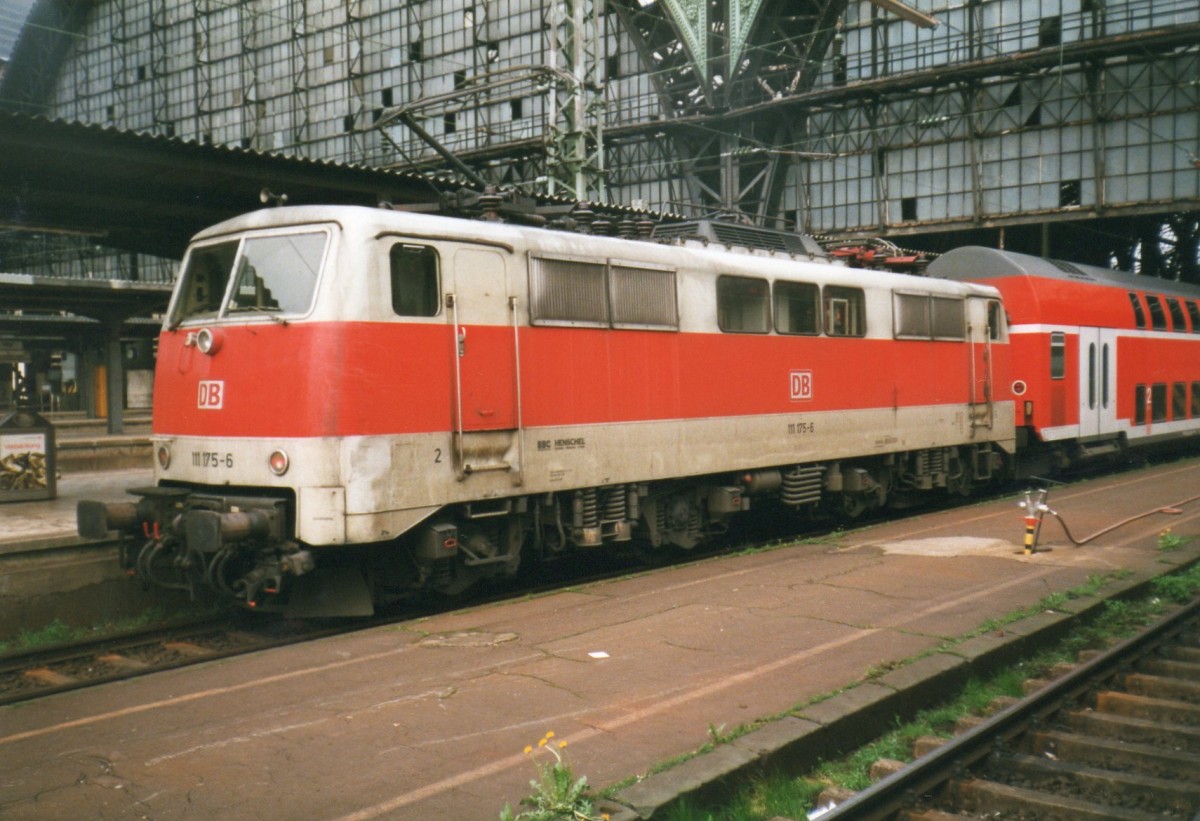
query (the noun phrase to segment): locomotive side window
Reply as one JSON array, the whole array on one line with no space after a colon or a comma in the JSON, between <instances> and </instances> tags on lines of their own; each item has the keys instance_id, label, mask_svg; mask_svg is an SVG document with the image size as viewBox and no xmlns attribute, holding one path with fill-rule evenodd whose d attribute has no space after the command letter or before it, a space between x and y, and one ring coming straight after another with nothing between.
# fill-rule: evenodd
<instances>
[{"instance_id":1,"label":"locomotive side window","mask_svg":"<svg viewBox=\"0 0 1200 821\"><path fill-rule=\"evenodd\" d=\"M263 311L293 314L306 312L311 305L328 238L324 232L251 237L244 241L238 266L236 283L229 301L228 311Z\"/></svg>"},{"instance_id":2,"label":"locomotive side window","mask_svg":"<svg viewBox=\"0 0 1200 821\"><path fill-rule=\"evenodd\" d=\"M1191 322L1191 327L1192 333L1200 333L1200 305L1193 301L1186 301L1185 303Z\"/></svg>"},{"instance_id":3,"label":"locomotive side window","mask_svg":"<svg viewBox=\"0 0 1200 821\"><path fill-rule=\"evenodd\" d=\"M766 280L760 279L722 275L717 279L717 295L718 325L722 331L742 333L767 333L770 325L769 287Z\"/></svg>"},{"instance_id":4,"label":"locomotive side window","mask_svg":"<svg viewBox=\"0 0 1200 821\"><path fill-rule=\"evenodd\" d=\"M1052 379L1063 379L1065 375L1065 334L1060 332L1051 333L1050 346L1050 374Z\"/></svg>"},{"instance_id":5,"label":"locomotive side window","mask_svg":"<svg viewBox=\"0 0 1200 821\"><path fill-rule=\"evenodd\" d=\"M393 310L397 315L427 317L438 315L440 308L439 262L437 251L429 246L398 243L392 246L389 253L390 268L391 299Z\"/></svg>"},{"instance_id":6,"label":"locomotive side window","mask_svg":"<svg viewBox=\"0 0 1200 821\"><path fill-rule=\"evenodd\" d=\"M678 317L675 270L667 268L657 269L612 262L609 269L609 281L612 310L612 324L614 328L637 328L667 330L678 330Z\"/></svg>"},{"instance_id":7,"label":"locomotive side window","mask_svg":"<svg viewBox=\"0 0 1200 821\"><path fill-rule=\"evenodd\" d=\"M1165 312L1159 297L1155 295L1146 295L1147 304L1149 308L1151 320L1152 328L1156 330L1167 330L1167 324Z\"/></svg>"},{"instance_id":8,"label":"locomotive side window","mask_svg":"<svg viewBox=\"0 0 1200 821\"><path fill-rule=\"evenodd\" d=\"M774 284L774 306L776 331L782 334L792 334L815 335L820 333L820 296L818 286L814 284L783 281L779 281Z\"/></svg>"},{"instance_id":9,"label":"locomotive side window","mask_svg":"<svg viewBox=\"0 0 1200 821\"><path fill-rule=\"evenodd\" d=\"M862 289L836 286L826 286L823 290L824 313L826 333L831 336L865 336L865 298Z\"/></svg>"},{"instance_id":10,"label":"locomotive side window","mask_svg":"<svg viewBox=\"0 0 1200 821\"><path fill-rule=\"evenodd\" d=\"M1178 299L1171 298L1167 298L1166 302L1172 319L1173 327L1173 331L1186 333L1188 330L1182 309Z\"/></svg>"},{"instance_id":11,"label":"locomotive side window","mask_svg":"<svg viewBox=\"0 0 1200 821\"><path fill-rule=\"evenodd\" d=\"M1146 318L1144 309L1139 295L1129 291L1128 296L1132 306L1135 318L1136 328L1146 328Z\"/></svg>"},{"instance_id":12,"label":"locomotive side window","mask_svg":"<svg viewBox=\"0 0 1200 821\"><path fill-rule=\"evenodd\" d=\"M563 258L535 257L531 259L531 315L533 324L607 327L609 323L609 304L606 280L606 264Z\"/></svg>"},{"instance_id":13,"label":"locomotive side window","mask_svg":"<svg viewBox=\"0 0 1200 821\"><path fill-rule=\"evenodd\" d=\"M965 315L965 299L953 298L935 296L931 298L932 310L932 332L935 339L963 340L966 334Z\"/></svg>"},{"instance_id":14,"label":"locomotive side window","mask_svg":"<svg viewBox=\"0 0 1200 821\"><path fill-rule=\"evenodd\" d=\"M189 254L186 267L182 275L179 303L175 310L174 323L190 318L215 317L220 311L239 244L236 240L193 248Z\"/></svg>"},{"instance_id":15,"label":"locomotive side window","mask_svg":"<svg viewBox=\"0 0 1200 821\"><path fill-rule=\"evenodd\" d=\"M928 295L918 295L899 293L894 293L893 298L894 320L895 324L894 337L901 338L927 339L931 336L930 302Z\"/></svg>"}]
</instances>

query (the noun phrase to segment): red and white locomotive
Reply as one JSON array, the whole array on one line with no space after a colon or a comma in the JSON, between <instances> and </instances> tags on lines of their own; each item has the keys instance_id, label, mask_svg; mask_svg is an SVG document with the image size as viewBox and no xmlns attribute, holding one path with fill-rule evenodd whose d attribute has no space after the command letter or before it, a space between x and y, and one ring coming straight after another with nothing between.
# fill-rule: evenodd
<instances>
[{"instance_id":1,"label":"red and white locomotive","mask_svg":"<svg viewBox=\"0 0 1200 821\"><path fill-rule=\"evenodd\" d=\"M168 586L209 586L246 604L304 615L359 614L418 590L457 591L484 577L514 573L523 559L545 560L616 543L692 548L760 502L854 514L925 491L960 493L1015 470L1018 436L1084 442L1087 428L1056 410L1076 395L1034 375L1079 356L1069 329L1028 279L996 277L984 285L959 280L993 273L943 259L941 279L850 269L803 253L755 251L685 240L663 243L379 209L305 206L263 210L221 223L196 235L187 253L158 346L154 413L155 487L136 489L137 504L79 503L79 532L97 537L114 528L133 535L126 559L143 577ZM1170 332L1126 330L1113 307L1092 344L1112 344L1111 400L1144 345ZM1146 376L1148 425L1158 426L1159 386L1186 378ZM1131 393L1115 410L1129 439L1142 432ZM1021 334L1010 337L1001 293Z\"/></svg>"}]
</instances>

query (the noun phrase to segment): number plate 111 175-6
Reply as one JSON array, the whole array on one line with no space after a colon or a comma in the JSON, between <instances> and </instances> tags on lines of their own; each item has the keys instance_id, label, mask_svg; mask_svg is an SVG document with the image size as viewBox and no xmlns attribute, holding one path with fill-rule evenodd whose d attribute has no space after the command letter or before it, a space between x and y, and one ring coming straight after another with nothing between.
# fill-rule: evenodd
<instances>
[{"instance_id":1,"label":"number plate 111 175-6","mask_svg":"<svg viewBox=\"0 0 1200 821\"><path fill-rule=\"evenodd\" d=\"M233 468L233 454L207 451L191 451L192 466L200 468Z\"/></svg>"}]
</instances>

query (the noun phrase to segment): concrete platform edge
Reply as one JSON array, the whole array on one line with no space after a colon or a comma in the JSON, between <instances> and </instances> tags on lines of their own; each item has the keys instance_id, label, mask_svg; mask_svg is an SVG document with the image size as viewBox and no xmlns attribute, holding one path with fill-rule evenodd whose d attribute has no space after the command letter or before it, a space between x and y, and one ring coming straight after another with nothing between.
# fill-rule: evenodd
<instances>
[{"instance_id":1,"label":"concrete platform edge","mask_svg":"<svg viewBox=\"0 0 1200 821\"><path fill-rule=\"evenodd\" d=\"M1080 620L1097 616L1107 600L1132 598L1148 593L1153 579L1200 564L1200 549L1192 548L1162 555L1162 573L1135 573L1104 586L1099 595L1067 600L1061 609L1037 613L989 633L970 638L896 669L872 681L859 682L825 700L804 707L667 770L649 776L599 803L613 821L650 821L663 818L672 807L687 799L702 803L718 803L731 797L746 780L765 773L798 774L809 770L822 760L848 753L879 735L879 727L905 721L936 702L932 695L951 687L961 687L969 678L992 675L999 668L1061 639Z\"/></svg>"}]
</instances>

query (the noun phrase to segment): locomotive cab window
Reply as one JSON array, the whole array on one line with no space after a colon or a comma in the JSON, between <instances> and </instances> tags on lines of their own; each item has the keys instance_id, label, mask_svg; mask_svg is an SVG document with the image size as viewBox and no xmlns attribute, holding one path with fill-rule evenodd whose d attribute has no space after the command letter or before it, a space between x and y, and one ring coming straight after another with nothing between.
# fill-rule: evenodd
<instances>
[{"instance_id":1,"label":"locomotive cab window","mask_svg":"<svg viewBox=\"0 0 1200 821\"><path fill-rule=\"evenodd\" d=\"M774 300L775 326L778 333L785 334L815 335L820 333L820 297L818 285L809 283L779 281L774 284Z\"/></svg>"},{"instance_id":2,"label":"locomotive cab window","mask_svg":"<svg viewBox=\"0 0 1200 821\"><path fill-rule=\"evenodd\" d=\"M823 290L823 296L825 331L830 336L849 336L860 337L866 334L865 307L865 297L862 289L837 286L826 286Z\"/></svg>"},{"instance_id":3,"label":"locomotive cab window","mask_svg":"<svg viewBox=\"0 0 1200 821\"><path fill-rule=\"evenodd\" d=\"M178 304L175 309L173 323L192 318L216 317L224 299L239 243L235 240L211 245L195 247L190 252L183 272Z\"/></svg>"},{"instance_id":4,"label":"locomotive cab window","mask_svg":"<svg viewBox=\"0 0 1200 821\"><path fill-rule=\"evenodd\" d=\"M933 296L931 300L932 334L935 339L950 340L962 340L966 337L965 300L957 298Z\"/></svg>"},{"instance_id":5,"label":"locomotive cab window","mask_svg":"<svg viewBox=\"0 0 1200 821\"><path fill-rule=\"evenodd\" d=\"M250 237L244 241L237 269L237 279L228 304L228 312L259 311L299 314L306 312L311 304L328 237L324 232Z\"/></svg>"},{"instance_id":6,"label":"locomotive cab window","mask_svg":"<svg viewBox=\"0 0 1200 821\"><path fill-rule=\"evenodd\" d=\"M220 318L236 313L303 314L311 307L329 239L328 231L309 231L302 232L261 234L192 248L183 271L178 300L171 319L172 327L185 320Z\"/></svg>"},{"instance_id":7,"label":"locomotive cab window","mask_svg":"<svg viewBox=\"0 0 1200 821\"><path fill-rule=\"evenodd\" d=\"M722 331L740 333L768 333L770 324L769 303L769 288L767 280L723 275L717 279L717 297L718 325Z\"/></svg>"},{"instance_id":8,"label":"locomotive cab window","mask_svg":"<svg viewBox=\"0 0 1200 821\"><path fill-rule=\"evenodd\" d=\"M391 299L394 312L401 316L431 317L437 315L440 310L439 261L437 252L433 247L402 243L396 243L389 250Z\"/></svg>"}]
</instances>

